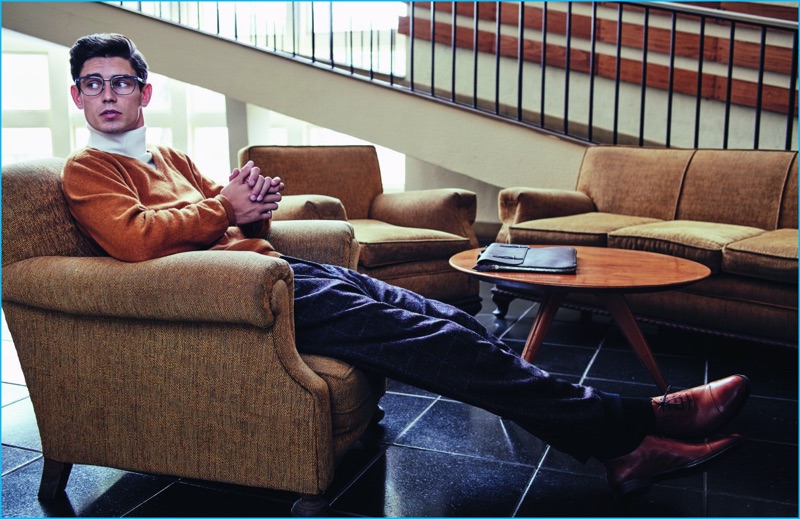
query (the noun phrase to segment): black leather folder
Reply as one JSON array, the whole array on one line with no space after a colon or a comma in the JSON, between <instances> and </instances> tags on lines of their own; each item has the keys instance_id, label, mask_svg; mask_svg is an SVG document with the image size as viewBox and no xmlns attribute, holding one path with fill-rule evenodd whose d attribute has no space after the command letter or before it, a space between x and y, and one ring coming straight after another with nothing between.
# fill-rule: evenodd
<instances>
[{"instance_id":1,"label":"black leather folder","mask_svg":"<svg viewBox=\"0 0 800 519\"><path fill-rule=\"evenodd\" d=\"M573 247L564 246L542 247L532 248L525 245L493 243L480 252L474 269L478 271L510 271L544 273L571 274L577 271L577 250Z\"/></svg>"}]
</instances>

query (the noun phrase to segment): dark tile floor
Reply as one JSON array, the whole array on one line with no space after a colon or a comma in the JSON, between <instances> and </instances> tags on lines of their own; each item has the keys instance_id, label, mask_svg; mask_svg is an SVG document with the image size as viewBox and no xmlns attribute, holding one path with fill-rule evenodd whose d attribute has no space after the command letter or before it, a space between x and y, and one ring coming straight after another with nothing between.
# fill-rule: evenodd
<instances>
[{"instance_id":1,"label":"dark tile floor","mask_svg":"<svg viewBox=\"0 0 800 519\"><path fill-rule=\"evenodd\" d=\"M798 516L798 351L645 326L642 327L668 380L676 388L689 387L739 371L750 376L754 391L744 411L728 429L745 434L749 440L707 470L657 484L651 491L621 502L613 499L605 483L602 468L596 461L583 465L543 444L514 425L479 409L393 382L382 403L387 412L381 428L347 455L329 492L333 516L643 516L652 517L675 516ZM45 504L35 498L42 467L41 446L32 408L11 339L3 321L2 368L2 515L8 517L59 516L287 516L295 496L285 493L82 465L74 467L65 498ZM566 378L631 395L650 396L657 390L608 318L597 316L584 321L576 311L561 310L536 363ZM477 317L488 327L520 349L530 327L537 306L516 300L505 322L494 319L491 302L485 297L484 311Z\"/></svg>"}]
</instances>

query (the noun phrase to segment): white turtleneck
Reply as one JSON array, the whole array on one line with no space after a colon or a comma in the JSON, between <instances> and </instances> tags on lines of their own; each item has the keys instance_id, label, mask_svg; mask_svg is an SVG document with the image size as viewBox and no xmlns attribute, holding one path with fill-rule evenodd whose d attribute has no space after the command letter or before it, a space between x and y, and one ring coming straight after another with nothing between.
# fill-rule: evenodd
<instances>
[{"instance_id":1,"label":"white turtleneck","mask_svg":"<svg viewBox=\"0 0 800 519\"><path fill-rule=\"evenodd\" d=\"M146 140L146 126L120 133L116 133L112 134L98 131L87 125L89 132L88 146L106 152L122 155L136 159L155 167L151 153L147 151Z\"/></svg>"}]
</instances>

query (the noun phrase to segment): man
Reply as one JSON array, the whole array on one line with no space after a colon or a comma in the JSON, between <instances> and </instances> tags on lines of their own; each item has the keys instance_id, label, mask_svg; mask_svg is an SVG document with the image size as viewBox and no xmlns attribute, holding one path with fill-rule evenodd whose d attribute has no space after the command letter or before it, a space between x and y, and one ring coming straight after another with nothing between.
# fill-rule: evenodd
<instances>
[{"instance_id":1,"label":"man","mask_svg":"<svg viewBox=\"0 0 800 519\"><path fill-rule=\"evenodd\" d=\"M539 438L583 461L593 456L604 463L612 489L622 495L647 486L655 478L667 477L710 460L742 440L738 435L709 439L736 416L749 396L749 382L745 376L734 376L696 388L651 399L631 399L562 381L526 362L470 316L454 308L348 270L280 255L266 239L273 211L278 209L283 185L280 179L264 177L252 162L233 170L227 186L219 186L201 175L188 157L167 147L146 147L143 109L149 103L153 88L147 81L147 63L130 40L121 35L101 34L80 38L71 49L72 99L85 115L90 133L88 147L69 156L63 171L63 188L71 211L81 229L101 251L124 261L141 261L191 250L248 250L284 258L294 271L294 315L298 350L338 358L355 366L471 404L512 420Z\"/></svg>"}]
</instances>

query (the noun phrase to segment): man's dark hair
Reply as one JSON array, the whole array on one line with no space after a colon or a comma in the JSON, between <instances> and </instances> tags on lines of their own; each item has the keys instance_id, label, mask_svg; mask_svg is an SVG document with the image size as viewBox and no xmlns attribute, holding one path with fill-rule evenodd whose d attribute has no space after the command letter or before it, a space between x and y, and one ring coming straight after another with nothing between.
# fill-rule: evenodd
<instances>
[{"instance_id":1,"label":"man's dark hair","mask_svg":"<svg viewBox=\"0 0 800 519\"><path fill-rule=\"evenodd\" d=\"M105 33L89 35L79 38L70 49L70 60L71 72L73 80L80 76L81 71L86 61L95 58L104 58L119 57L129 61L137 76L146 82L148 73L148 66L143 55L138 50L133 42L128 38L120 34Z\"/></svg>"}]
</instances>

